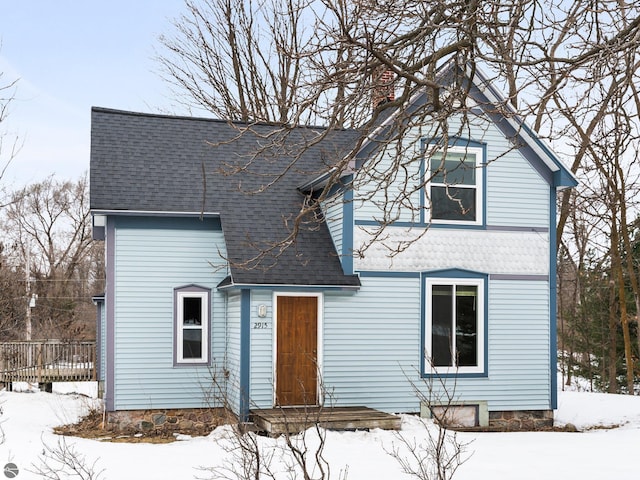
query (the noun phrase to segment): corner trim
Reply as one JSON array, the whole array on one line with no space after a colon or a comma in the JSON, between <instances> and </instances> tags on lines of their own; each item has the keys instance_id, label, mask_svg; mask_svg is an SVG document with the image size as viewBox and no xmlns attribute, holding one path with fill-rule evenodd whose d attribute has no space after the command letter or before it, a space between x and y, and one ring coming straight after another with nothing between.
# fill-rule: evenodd
<instances>
[{"instance_id":1,"label":"corner trim","mask_svg":"<svg viewBox=\"0 0 640 480\"><path fill-rule=\"evenodd\" d=\"M102 370L102 353L104 349L103 344L104 339L102 334L103 320L103 313L105 306L104 295L99 296L95 296L92 298L93 302L96 307L96 344L95 367L96 378L98 381L102 381L104 372Z\"/></svg>"},{"instance_id":2,"label":"corner trim","mask_svg":"<svg viewBox=\"0 0 640 480\"><path fill-rule=\"evenodd\" d=\"M549 216L550 220L549 249L550 253L549 278L549 306L550 340L549 344L550 353L549 363L550 369L550 406L552 410L558 409L557 376L557 274L556 227L556 188L551 185L549 202L550 212Z\"/></svg>"},{"instance_id":3,"label":"corner trim","mask_svg":"<svg viewBox=\"0 0 640 480\"><path fill-rule=\"evenodd\" d=\"M251 347L250 338L251 306L251 290L247 289L241 289L240 319L240 354L239 377L240 384L239 401L239 417L241 422L247 422L249 418L250 402L250 351Z\"/></svg>"},{"instance_id":4,"label":"corner trim","mask_svg":"<svg viewBox=\"0 0 640 480\"><path fill-rule=\"evenodd\" d=\"M105 251L106 261L106 290L105 294L106 322L106 330L105 399L105 409L110 412L115 411L115 363L116 361L115 350L115 251L116 247L115 242L116 237L115 224L112 219L107 218L106 225L106 232Z\"/></svg>"}]
</instances>

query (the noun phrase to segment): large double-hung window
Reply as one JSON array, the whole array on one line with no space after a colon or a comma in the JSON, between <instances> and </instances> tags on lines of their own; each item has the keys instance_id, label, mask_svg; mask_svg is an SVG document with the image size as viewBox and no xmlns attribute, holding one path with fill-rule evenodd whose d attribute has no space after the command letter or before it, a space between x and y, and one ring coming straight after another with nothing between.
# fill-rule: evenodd
<instances>
[{"instance_id":1,"label":"large double-hung window","mask_svg":"<svg viewBox=\"0 0 640 480\"><path fill-rule=\"evenodd\" d=\"M428 170L427 174L429 179L428 193L432 223L453 223L477 225L482 222L483 149L474 147L455 147L451 146L444 151L436 151L428 160Z\"/></svg>"},{"instance_id":2,"label":"large double-hung window","mask_svg":"<svg viewBox=\"0 0 640 480\"><path fill-rule=\"evenodd\" d=\"M484 284L483 278L466 278L462 279L442 278L427 278L426 283L426 296L425 315L426 325L425 346L426 356L425 373L482 373L484 369Z\"/></svg>"}]
</instances>

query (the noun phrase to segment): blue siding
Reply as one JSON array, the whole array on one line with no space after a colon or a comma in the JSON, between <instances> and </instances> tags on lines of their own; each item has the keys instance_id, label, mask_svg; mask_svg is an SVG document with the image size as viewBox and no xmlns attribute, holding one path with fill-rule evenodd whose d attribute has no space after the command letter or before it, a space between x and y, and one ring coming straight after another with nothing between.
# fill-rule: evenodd
<instances>
[{"instance_id":1,"label":"blue siding","mask_svg":"<svg viewBox=\"0 0 640 480\"><path fill-rule=\"evenodd\" d=\"M489 411L502 410L544 410L551 409L549 362L549 347L550 337L548 289L550 284L546 281L489 280L489 341L488 345L489 375L487 379L478 378L450 379L443 380L442 384L436 379L434 383L434 395L443 396L443 384L456 400L487 400ZM425 396L429 395L428 389L423 389Z\"/></svg>"},{"instance_id":2,"label":"blue siding","mask_svg":"<svg viewBox=\"0 0 640 480\"><path fill-rule=\"evenodd\" d=\"M417 378L420 366L420 281L418 277L408 278L375 278L367 277L361 279L362 289L354 296L324 295L324 315L323 378L326 390L331 396L325 399L325 405L364 405L389 411L416 411L418 403L408 378Z\"/></svg>"},{"instance_id":3,"label":"blue siding","mask_svg":"<svg viewBox=\"0 0 640 480\"><path fill-rule=\"evenodd\" d=\"M226 394L229 404L235 412L239 412L240 402L240 354L241 356L240 341L241 311L241 296L240 292L228 292L227 309L226 351L226 364L228 373L227 388Z\"/></svg>"},{"instance_id":4,"label":"blue siding","mask_svg":"<svg viewBox=\"0 0 640 480\"><path fill-rule=\"evenodd\" d=\"M523 226L541 228L549 228L549 186L546 182L526 159L518 152L494 125L490 124L486 131L483 139L487 144L487 156L490 163L487 168L487 189L486 196L487 224L497 226Z\"/></svg>"},{"instance_id":5,"label":"blue siding","mask_svg":"<svg viewBox=\"0 0 640 480\"><path fill-rule=\"evenodd\" d=\"M344 217L343 212L343 201L344 197L343 193L339 193L323 204L323 210L326 222L330 232L337 253L342 253L343 229L343 221Z\"/></svg>"},{"instance_id":6,"label":"blue siding","mask_svg":"<svg viewBox=\"0 0 640 480\"><path fill-rule=\"evenodd\" d=\"M354 296L325 295L324 328L324 361L323 376L326 390L334 396L324 401L340 405L365 405L391 412L418 411L420 397L442 399L447 394L458 400L488 400L488 410L550 409L549 339L548 281L489 280L489 295L491 299L488 311L488 378L472 378L422 379L420 373L420 357L422 353L420 341L420 283L417 277L377 277L367 276L362 279L362 290Z\"/></svg>"},{"instance_id":7,"label":"blue siding","mask_svg":"<svg viewBox=\"0 0 640 480\"><path fill-rule=\"evenodd\" d=\"M462 128L459 119L453 117L449 119L450 135L461 135L475 142L485 143L487 147L486 191L484 198L487 226L514 226L544 228L549 227L549 185L515 147L504 137L502 133L492 122L476 117L469 128ZM420 130L416 128L415 133L407 136L404 150L407 158L414 158L411 162L404 165L407 171L394 176L391 185L384 190L375 178L390 169L389 155L368 160L368 167L374 166L375 170L374 178L367 178L364 169L356 183L356 221L381 220L384 206L388 204L385 195L393 197L397 196L398 192L413 188L421 177L420 170L422 148L420 139L429 138L429 132L425 129ZM399 222L418 223L419 211L421 203L420 193L416 192L410 198L412 208L405 207L402 211L391 212L387 218Z\"/></svg>"},{"instance_id":8,"label":"blue siding","mask_svg":"<svg viewBox=\"0 0 640 480\"><path fill-rule=\"evenodd\" d=\"M422 192L416 187L422 182L421 169L422 151L421 147L422 141L417 130L414 135L407 135L403 151L403 164L401 168L392 164L398 160L392 155L386 152L381 156L368 159L365 168L358 171L353 182L354 190L354 220L375 220L379 222L403 222L420 223L420 208L422 201ZM405 192L412 192L403 200L402 207L389 199L396 199ZM406 207L411 204L411 208Z\"/></svg>"},{"instance_id":9,"label":"blue siding","mask_svg":"<svg viewBox=\"0 0 640 480\"><path fill-rule=\"evenodd\" d=\"M120 217L115 219L115 308L114 312L115 362L114 390L115 394L115 409L174 408L203 407L215 404L223 393L213 386L224 365L225 349L225 298L214 288L226 275L225 263L218 253L225 250L222 233L214 220ZM173 288L188 284L196 284L212 289L211 366L173 366Z\"/></svg>"},{"instance_id":10,"label":"blue siding","mask_svg":"<svg viewBox=\"0 0 640 480\"><path fill-rule=\"evenodd\" d=\"M273 292L266 290L252 291L251 312L251 396L252 405L259 408L269 408L273 406L273 388L274 384L273 369L273 324ZM260 304L267 307L266 317L261 318L256 315Z\"/></svg>"}]
</instances>

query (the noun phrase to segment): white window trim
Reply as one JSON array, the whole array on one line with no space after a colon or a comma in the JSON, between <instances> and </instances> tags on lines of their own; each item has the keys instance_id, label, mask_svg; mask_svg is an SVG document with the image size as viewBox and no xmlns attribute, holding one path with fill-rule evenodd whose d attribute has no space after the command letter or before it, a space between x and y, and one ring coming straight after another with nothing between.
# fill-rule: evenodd
<instances>
[{"instance_id":1,"label":"white window trim","mask_svg":"<svg viewBox=\"0 0 640 480\"><path fill-rule=\"evenodd\" d=\"M431 182L432 173L431 170L431 160L432 156L442 152L442 149L437 150L431 155L425 156L425 174L428 180L425 192L426 199L429 205L429 221L433 224L460 225L483 225L484 201L484 188L484 174L485 168L484 149L479 147L448 146L446 151L453 153L470 153L475 155L476 161L476 180L475 187L464 185L450 185ZM476 218L474 221L460 220L432 219L431 196L431 186L446 186L460 188L475 188L476 214Z\"/></svg>"},{"instance_id":2,"label":"white window trim","mask_svg":"<svg viewBox=\"0 0 640 480\"><path fill-rule=\"evenodd\" d=\"M176 289L175 305L175 333L176 343L175 364L183 365L196 364L207 364L209 361L209 353L210 303L210 292L205 289L192 290L188 289ZM199 358L184 358L183 343L183 333L185 328L190 329L202 329L202 356ZM202 324L197 328L191 328L183 326L183 317L184 313L183 304L185 298L201 298L201 312Z\"/></svg>"},{"instance_id":3,"label":"white window trim","mask_svg":"<svg viewBox=\"0 0 640 480\"><path fill-rule=\"evenodd\" d=\"M427 277L425 285L425 328L424 349L426 357L425 360L425 374L433 374L433 373L445 375L462 374L478 374L485 373L485 304L485 283L483 278L445 278ZM455 366L443 367L437 367L432 365L431 358L431 340L433 331L432 326L432 311L431 307L432 289L433 285L472 286L477 286L477 292L477 366L473 367L459 367ZM453 355L455 360L455 351Z\"/></svg>"}]
</instances>

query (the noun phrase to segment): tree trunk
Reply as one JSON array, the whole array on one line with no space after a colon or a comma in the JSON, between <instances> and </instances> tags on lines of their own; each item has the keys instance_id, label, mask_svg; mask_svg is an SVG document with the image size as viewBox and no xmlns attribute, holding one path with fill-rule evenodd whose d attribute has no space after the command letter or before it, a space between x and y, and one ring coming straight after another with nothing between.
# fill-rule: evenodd
<instances>
[{"instance_id":1,"label":"tree trunk","mask_svg":"<svg viewBox=\"0 0 640 480\"><path fill-rule=\"evenodd\" d=\"M607 370L608 384L608 393L617 393L618 386L617 381L617 312L615 298L615 281L610 280L609 285L609 334L608 357L608 366ZM611 273L613 276L613 267Z\"/></svg>"},{"instance_id":2,"label":"tree trunk","mask_svg":"<svg viewBox=\"0 0 640 480\"><path fill-rule=\"evenodd\" d=\"M634 367L632 353L630 332L626 304L626 295L621 254L619 246L619 234L617 220L615 213L616 208L612 208L611 241L611 251L612 267L618 292L618 301L620 313L620 322L622 327L625 359L626 373L627 393L634 394Z\"/></svg>"}]
</instances>

